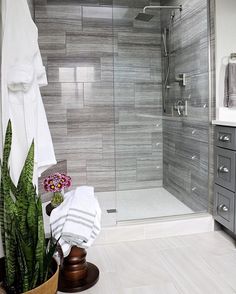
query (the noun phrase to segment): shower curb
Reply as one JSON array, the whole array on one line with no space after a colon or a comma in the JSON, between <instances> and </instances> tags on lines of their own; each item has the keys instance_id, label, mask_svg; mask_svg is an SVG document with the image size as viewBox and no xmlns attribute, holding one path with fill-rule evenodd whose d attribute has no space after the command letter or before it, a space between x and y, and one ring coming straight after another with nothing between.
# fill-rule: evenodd
<instances>
[{"instance_id":1,"label":"shower curb","mask_svg":"<svg viewBox=\"0 0 236 294\"><path fill-rule=\"evenodd\" d=\"M212 215L206 213L202 214L190 216L185 216L169 217L145 221L129 222L125 222L119 223L115 226L111 227L104 227L101 232L99 236L95 242L95 245L100 245L105 244L125 242L129 241L146 240L156 238L162 238L202 233L211 232L215 230L214 220Z\"/></svg>"}]
</instances>

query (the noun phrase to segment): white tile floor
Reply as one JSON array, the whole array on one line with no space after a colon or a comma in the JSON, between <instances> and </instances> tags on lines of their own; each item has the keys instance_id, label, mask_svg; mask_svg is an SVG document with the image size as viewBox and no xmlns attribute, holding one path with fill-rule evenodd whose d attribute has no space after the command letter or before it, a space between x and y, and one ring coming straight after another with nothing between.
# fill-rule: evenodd
<instances>
[{"instance_id":1,"label":"white tile floor","mask_svg":"<svg viewBox=\"0 0 236 294\"><path fill-rule=\"evenodd\" d=\"M96 264L100 270L100 280L94 287L81 293L88 294L206 294L210 293L215 294L231 294L236 293L236 251L234 241L222 232L208 232L208 233L137 241L103 245L96 245L88 250L88 260Z\"/></svg>"},{"instance_id":2,"label":"white tile floor","mask_svg":"<svg viewBox=\"0 0 236 294\"><path fill-rule=\"evenodd\" d=\"M115 225L117 221L137 220L158 217L171 216L175 215L190 214L194 212L175 197L164 188L154 188L150 189L131 190L112 192L104 192L96 193L103 213L102 218L102 226L111 226ZM117 213L113 214L108 214L106 210L111 208L117 208Z\"/></svg>"}]
</instances>

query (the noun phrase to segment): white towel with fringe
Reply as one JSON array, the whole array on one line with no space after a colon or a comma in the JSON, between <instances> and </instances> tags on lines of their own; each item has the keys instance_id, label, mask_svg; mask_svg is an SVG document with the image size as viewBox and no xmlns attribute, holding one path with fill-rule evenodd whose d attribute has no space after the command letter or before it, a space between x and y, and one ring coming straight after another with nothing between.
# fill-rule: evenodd
<instances>
[{"instance_id":1,"label":"white towel with fringe","mask_svg":"<svg viewBox=\"0 0 236 294\"><path fill-rule=\"evenodd\" d=\"M72 191L65 194L63 203L52 211L50 218L50 223L52 235L57 241L60 237L59 244L61 245L64 257L68 256L71 250L71 246L76 246L82 248L89 248L93 243L100 232L101 228L101 210L97 199L94 194L94 188L87 186L81 186Z\"/></svg>"}]
</instances>

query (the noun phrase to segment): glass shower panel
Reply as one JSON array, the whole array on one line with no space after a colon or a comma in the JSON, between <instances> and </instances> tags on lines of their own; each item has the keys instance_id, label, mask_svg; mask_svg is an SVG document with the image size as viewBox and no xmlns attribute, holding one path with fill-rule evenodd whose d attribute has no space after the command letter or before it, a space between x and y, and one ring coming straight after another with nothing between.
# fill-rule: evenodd
<instances>
[{"instance_id":1,"label":"glass shower panel","mask_svg":"<svg viewBox=\"0 0 236 294\"><path fill-rule=\"evenodd\" d=\"M134 19L149 2L141 0L131 1L113 0L114 65L115 152L117 212L117 221L140 219L193 213L207 210L208 206L208 131L209 127L208 116L208 51L207 18L207 0L184 1L183 12L170 10L153 10L154 17L147 22ZM156 1L151 5L183 5L182 1L173 1ZM186 85L181 81L182 77L186 78Z\"/></svg>"},{"instance_id":2,"label":"glass shower panel","mask_svg":"<svg viewBox=\"0 0 236 294\"><path fill-rule=\"evenodd\" d=\"M162 132L162 82L161 59L161 28L160 11L158 11L152 21L146 22L135 20L135 17L149 1L114 1L113 8L113 24L115 49L114 66L114 90L115 112L115 154L116 164L117 216L118 220L138 219L142 218L157 217L156 209L150 210L156 202L155 190L162 187L163 179L163 154L162 147L163 143ZM158 0L155 4L159 4Z\"/></svg>"}]
</instances>

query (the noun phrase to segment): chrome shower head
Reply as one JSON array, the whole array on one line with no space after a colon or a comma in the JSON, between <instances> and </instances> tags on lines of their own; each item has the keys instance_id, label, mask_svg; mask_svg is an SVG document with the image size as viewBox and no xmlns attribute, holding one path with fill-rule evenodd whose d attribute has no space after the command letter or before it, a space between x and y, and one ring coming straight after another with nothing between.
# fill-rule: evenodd
<instances>
[{"instance_id":1,"label":"chrome shower head","mask_svg":"<svg viewBox=\"0 0 236 294\"><path fill-rule=\"evenodd\" d=\"M138 14L135 18L137 20L148 22L149 21L154 17L154 15L148 14L146 12L147 9L173 9L173 10L177 9L181 11L182 11L182 5L177 5L179 6L146 6L143 8L143 12ZM171 17L171 19L173 19L175 15L174 16L174 12L172 12Z\"/></svg>"},{"instance_id":2,"label":"chrome shower head","mask_svg":"<svg viewBox=\"0 0 236 294\"><path fill-rule=\"evenodd\" d=\"M144 13L139 13L135 18L136 20L148 22L149 21L155 16L150 14Z\"/></svg>"}]
</instances>

